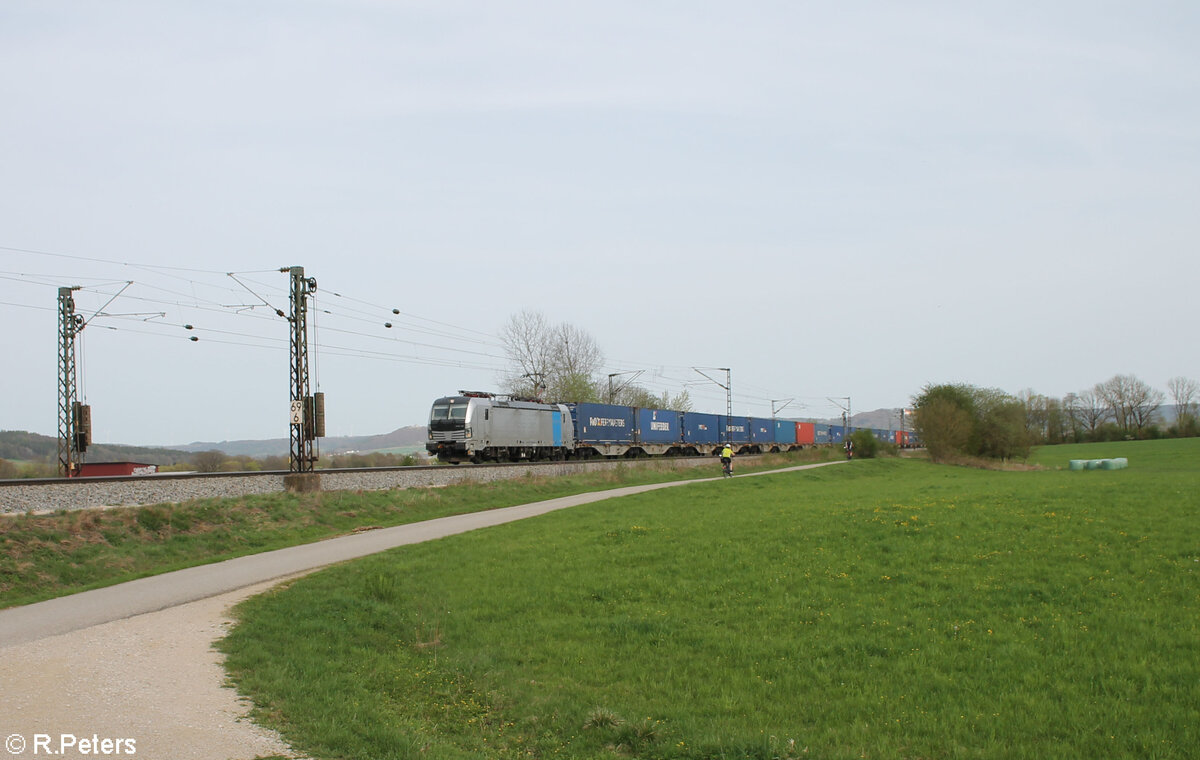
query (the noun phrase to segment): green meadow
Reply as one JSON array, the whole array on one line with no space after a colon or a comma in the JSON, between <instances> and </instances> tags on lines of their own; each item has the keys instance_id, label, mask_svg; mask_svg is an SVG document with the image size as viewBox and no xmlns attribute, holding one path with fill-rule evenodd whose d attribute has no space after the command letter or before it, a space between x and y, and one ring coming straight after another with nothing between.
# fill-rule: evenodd
<instances>
[{"instance_id":1,"label":"green meadow","mask_svg":"<svg viewBox=\"0 0 1200 760\"><path fill-rule=\"evenodd\" d=\"M490 483L379 491L340 491L304 494L281 493L109 509L65 510L44 514L0 515L0 608L21 605L188 567L325 539L366 529L391 526L637 484L714 477L720 467L714 458L708 468L679 468L650 461L567 477L545 477L529 472L525 478ZM812 449L794 454L764 456L742 470L768 469L828 459L837 452Z\"/></svg>"},{"instance_id":2,"label":"green meadow","mask_svg":"<svg viewBox=\"0 0 1200 760\"><path fill-rule=\"evenodd\" d=\"M922 460L866 460L812 470L704 482L588 505L509 525L400 549L316 573L239 606L240 622L221 644L233 680L256 704L256 717L313 758L1195 758L1200 735L1200 439L1045 448L1034 454L1043 470L1004 472L932 465ZM1123 456L1130 461L1126 470L1068 472L1068 459Z\"/></svg>"}]
</instances>

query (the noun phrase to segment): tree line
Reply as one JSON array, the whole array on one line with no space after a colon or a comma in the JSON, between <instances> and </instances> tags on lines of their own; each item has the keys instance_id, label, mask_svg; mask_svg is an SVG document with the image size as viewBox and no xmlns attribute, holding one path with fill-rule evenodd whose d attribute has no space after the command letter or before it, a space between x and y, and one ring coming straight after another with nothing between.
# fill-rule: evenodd
<instances>
[{"instance_id":1,"label":"tree line","mask_svg":"<svg viewBox=\"0 0 1200 760\"><path fill-rule=\"evenodd\" d=\"M1200 404L1200 384L1184 376L1170 379L1167 394L1130 375L1117 375L1086 390L1056 399L1027 390L1015 395L965 384L927 385L913 401L915 429L934 461L944 461L960 455L1002 459L1024 459L1034 445L1173 437L1200 436L1197 415ZM1175 408L1175 420L1166 425L1160 409L1169 397Z\"/></svg>"},{"instance_id":2,"label":"tree line","mask_svg":"<svg viewBox=\"0 0 1200 760\"><path fill-rule=\"evenodd\" d=\"M218 450L197 452L190 462L170 467L160 468L160 472L196 471L204 473L273 471L289 469L289 457L280 455L257 457L246 455L232 456ZM420 463L414 454L384 452L364 452L327 455L321 456L315 464L315 469L332 469L410 466Z\"/></svg>"}]
</instances>

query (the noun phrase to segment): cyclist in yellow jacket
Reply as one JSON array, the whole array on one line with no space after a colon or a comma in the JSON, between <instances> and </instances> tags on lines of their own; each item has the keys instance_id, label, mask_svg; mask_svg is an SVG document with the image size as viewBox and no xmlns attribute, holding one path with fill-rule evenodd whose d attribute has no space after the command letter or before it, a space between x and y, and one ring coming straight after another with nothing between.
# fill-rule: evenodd
<instances>
[{"instance_id":1,"label":"cyclist in yellow jacket","mask_svg":"<svg viewBox=\"0 0 1200 760\"><path fill-rule=\"evenodd\" d=\"M734 453L730 445L726 443L721 451L720 456L723 468L723 474L726 476L732 476L732 458Z\"/></svg>"}]
</instances>

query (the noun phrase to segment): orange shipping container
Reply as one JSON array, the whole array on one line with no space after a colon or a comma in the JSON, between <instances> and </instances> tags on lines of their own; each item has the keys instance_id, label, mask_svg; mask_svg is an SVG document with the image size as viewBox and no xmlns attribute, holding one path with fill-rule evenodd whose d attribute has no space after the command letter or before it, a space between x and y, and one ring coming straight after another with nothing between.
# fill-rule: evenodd
<instances>
[{"instance_id":1,"label":"orange shipping container","mask_svg":"<svg viewBox=\"0 0 1200 760\"><path fill-rule=\"evenodd\" d=\"M815 427L814 423L806 422L796 422L796 439L798 444L803 445L813 445L815 441Z\"/></svg>"}]
</instances>

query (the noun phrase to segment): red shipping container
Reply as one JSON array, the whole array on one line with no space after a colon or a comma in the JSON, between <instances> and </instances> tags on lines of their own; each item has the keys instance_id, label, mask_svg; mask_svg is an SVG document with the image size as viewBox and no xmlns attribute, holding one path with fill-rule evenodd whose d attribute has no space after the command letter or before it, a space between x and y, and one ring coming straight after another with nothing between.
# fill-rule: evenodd
<instances>
[{"instance_id":1,"label":"red shipping container","mask_svg":"<svg viewBox=\"0 0 1200 760\"><path fill-rule=\"evenodd\" d=\"M813 445L815 442L815 427L814 423L806 422L796 422L796 439L798 444L803 445Z\"/></svg>"}]
</instances>

